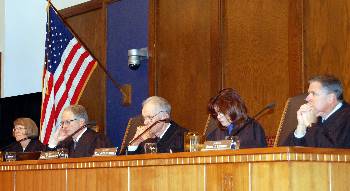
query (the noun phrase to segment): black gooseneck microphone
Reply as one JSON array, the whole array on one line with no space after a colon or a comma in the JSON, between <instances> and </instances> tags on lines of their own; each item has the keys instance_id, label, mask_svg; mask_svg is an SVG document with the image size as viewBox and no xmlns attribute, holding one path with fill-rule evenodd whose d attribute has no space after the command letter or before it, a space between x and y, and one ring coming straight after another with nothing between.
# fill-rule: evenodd
<instances>
[{"instance_id":1,"label":"black gooseneck microphone","mask_svg":"<svg viewBox=\"0 0 350 191\"><path fill-rule=\"evenodd\" d=\"M268 104L267 105L252 117L252 119L254 119L260 115L262 113L267 110L273 109L276 105L276 104L277 103L273 102Z\"/></svg>"},{"instance_id":2,"label":"black gooseneck microphone","mask_svg":"<svg viewBox=\"0 0 350 191\"><path fill-rule=\"evenodd\" d=\"M157 124L161 122L164 122L169 123L170 121L170 119L168 118L166 119L159 120L155 122L151 125L139 135L128 143L127 147L129 146L137 140L143 135L150 130Z\"/></svg>"},{"instance_id":3,"label":"black gooseneck microphone","mask_svg":"<svg viewBox=\"0 0 350 191\"><path fill-rule=\"evenodd\" d=\"M68 136L57 144L58 145L60 145L70 140L70 138L71 138L80 131L85 128L86 128L90 126L95 126L96 124L96 122L94 121L90 121L92 122L87 123L79 128L70 135Z\"/></svg>"},{"instance_id":4,"label":"black gooseneck microphone","mask_svg":"<svg viewBox=\"0 0 350 191\"><path fill-rule=\"evenodd\" d=\"M229 136L234 136L236 135L242 130L252 121L256 119L256 117L257 117L262 113L267 110L273 109L276 105L276 103L274 102L267 104L265 107L258 112L252 117L247 119L243 124L244 125L241 125L240 129L237 130L233 135L233 133Z\"/></svg>"}]
</instances>

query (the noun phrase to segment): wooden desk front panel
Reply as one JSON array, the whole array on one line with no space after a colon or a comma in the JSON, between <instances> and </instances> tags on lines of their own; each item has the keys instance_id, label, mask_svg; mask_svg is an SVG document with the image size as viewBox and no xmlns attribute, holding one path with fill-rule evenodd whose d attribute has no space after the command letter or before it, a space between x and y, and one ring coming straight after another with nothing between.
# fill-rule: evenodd
<instances>
[{"instance_id":1,"label":"wooden desk front panel","mask_svg":"<svg viewBox=\"0 0 350 191\"><path fill-rule=\"evenodd\" d=\"M207 188L206 190L214 191L235 190L244 191L249 190L249 164L247 163L232 163L228 164L210 164L206 166L206 182Z\"/></svg>"},{"instance_id":2,"label":"wooden desk front panel","mask_svg":"<svg viewBox=\"0 0 350 191\"><path fill-rule=\"evenodd\" d=\"M15 174L15 189L8 189L8 191L10 190L21 191L39 191L44 190L57 191L61 191L66 190L66 171L64 170L33 170L31 171L16 171Z\"/></svg>"},{"instance_id":3,"label":"wooden desk front panel","mask_svg":"<svg viewBox=\"0 0 350 191\"><path fill-rule=\"evenodd\" d=\"M176 165L172 166L158 166L140 167L130 168L130 178L131 184L130 186L131 190L140 190L144 191L155 190L172 190L176 191L180 190L193 191L204 190L204 165Z\"/></svg>"},{"instance_id":4,"label":"wooden desk front panel","mask_svg":"<svg viewBox=\"0 0 350 191\"><path fill-rule=\"evenodd\" d=\"M6 171L4 172L0 171L0 191L7 191L12 190L14 183L14 176L15 172L11 171Z\"/></svg>"},{"instance_id":5,"label":"wooden desk front panel","mask_svg":"<svg viewBox=\"0 0 350 191\"><path fill-rule=\"evenodd\" d=\"M250 149L234 151L226 151L146 155L125 156L70 159L61 159L46 161L32 161L0 162L0 190L33 191L48 190L122 190L192 190L215 191L232 190L249 191L266 190L277 191L281 190L286 191L314 190L321 191L331 190L344 191L350 190L350 183L347 178L350 171L350 150L303 148L269 148L267 149Z\"/></svg>"},{"instance_id":6,"label":"wooden desk front panel","mask_svg":"<svg viewBox=\"0 0 350 191\"><path fill-rule=\"evenodd\" d=\"M128 168L90 168L86 169L68 169L68 177L67 186L69 191L98 191L119 190L121 191L128 190Z\"/></svg>"},{"instance_id":7,"label":"wooden desk front panel","mask_svg":"<svg viewBox=\"0 0 350 191\"><path fill-rule=\"evenodd\" d=\"M350 189L350 180L349 182L350 174L350 165L347 163L332 163L330 167L331 171L330 178L332 185L330 190L338 191L339 190L349 191Z\"/></svg>"}]
</instances>

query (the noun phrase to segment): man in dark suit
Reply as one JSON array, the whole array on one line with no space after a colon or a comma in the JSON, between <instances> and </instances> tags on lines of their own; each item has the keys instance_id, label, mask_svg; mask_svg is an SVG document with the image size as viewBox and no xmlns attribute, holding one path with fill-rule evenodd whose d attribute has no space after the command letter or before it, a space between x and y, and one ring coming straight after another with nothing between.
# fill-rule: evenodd
<instances>
[{"instance_id":1,"label":"man in dark suit","mask_svg":"<svg viewBox=\"0 0 350 191\"><path fill-rule=\"evenodd\" d=\"M308 96L306 98L307 103L302 105L297 112L297 116L298 124L296 129L291 137L291 145L316 147L337 148L350 148L350 107L343 99L343 88L341 82L333 76L325 75L317 76L309 80Z\"/></svg>"},{"instance_id":2,"label":"man in dark suit","mask_svg":"<svg viewBox=\"0 0 350 191\"><path fill-rule=\"evenodd\" d=\"M56 131L55 134L49 143L50 150L60 148L66 148L68 151L68 155L70 158L87 157L92 156L96 148L103 148L114 147L104 134L100 134L89 128L87 128L88 116L86 111L84 107L80 105L71 105L64 109L61 119L60 126Z\"/></svg>"},{"instance_id":3,"label":"man in dark suit","mask_svg":"<svg viewBox=\"0 0 350 191\"><path fill-rule=\"evenodd\" d=\"M165 153L180 152L184 151L184 134L187 130L181 127L174 122L170 120L171 107L168 101L163 98L156 96L152 96L145 100L142 105L142 115L144 119L144 126L138 127L136 133L134 137L129 144L128 150L128 154L139 154L144 153L144 143L156 143L158 152L161 153ZM147 131L145 130L150 129Z\"/></svg>"}]
</instances>

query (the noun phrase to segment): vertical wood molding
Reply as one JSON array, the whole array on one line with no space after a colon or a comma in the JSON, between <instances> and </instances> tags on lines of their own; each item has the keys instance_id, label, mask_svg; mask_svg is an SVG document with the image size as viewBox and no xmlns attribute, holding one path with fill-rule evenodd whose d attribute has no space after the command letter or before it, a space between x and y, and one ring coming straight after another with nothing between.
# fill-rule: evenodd
<instances>
[{"instance_id":1,"label":"vertical wood molding","mask_svg":"<svg viewBox=\"0 0 350 191\"><path fill-rule=\"evenodd\" d=\"M305 76L304 72L303 57L303 0L289 0L288 31L288 58L289 80L289 97L292 97L304 92Z\"/></svg>"},{"instance_id":2,"label":"vertical wood molding","mask_svg":"<svg viewBox=\"0 0 350 191\"><path fill-rule=\"evenodd\" d=\"M149 60L148 66L149 72L148 71L149 81L149 95L157 95L157 72L156 68L157 60L156 56L157 54L156 46L157 42L156 25L156 16L157 0L149 0L149 9L148 30L148 34L149 40L148 40Z\"/></svg>"}]
</instances>

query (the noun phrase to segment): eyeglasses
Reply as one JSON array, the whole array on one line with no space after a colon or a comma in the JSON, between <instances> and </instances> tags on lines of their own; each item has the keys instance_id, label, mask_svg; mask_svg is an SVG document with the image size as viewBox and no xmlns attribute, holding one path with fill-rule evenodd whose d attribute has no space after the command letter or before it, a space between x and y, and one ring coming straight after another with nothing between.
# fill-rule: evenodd
<instances>
[{"instance_id":1,"label":"eyeglasses","mask_svg":"<svg viewBox=\"0 0 350 191\"><path fill-rule=\"evenodd\" d=\"M76 120L78 119L76 117L75 119L63 121L60 122L60 126L66 125L69 126L71 122L75 121Z\"/></svg>"},{"instance_id":2,"label":"eyeglasses","mask_svg":"<svg viewBox=\"0 0 350 191\"><path fill-rule=\"evenodd\" d=\"M220 112L216 112L211 114L213 116L211 117L218 118L225 116L226 115Z\"/></svg>"},{"instance_id":3,"label":"eyeglasses","mask_svg":"<svg viewBox=\"0 0 350 191\"><path fill-rule=\"evenodd\" d=\"M13 132L17 130L25 130L26 128L22 126L18 126L20 127L15 127L13 128Z\"/></svg>"},{"instance_id":4,"label":"eyeglasses","mask_svg":"<svg viewBox=\"0 0 350 191\"><path fill-rule=\"evenodd\" d=\"M144 116L144 119L145 121L148 120L152 121L156 116L163 112L166 112L164 111L159 111L158 113L152 116Z\"/></svg>"}]
</instances>

